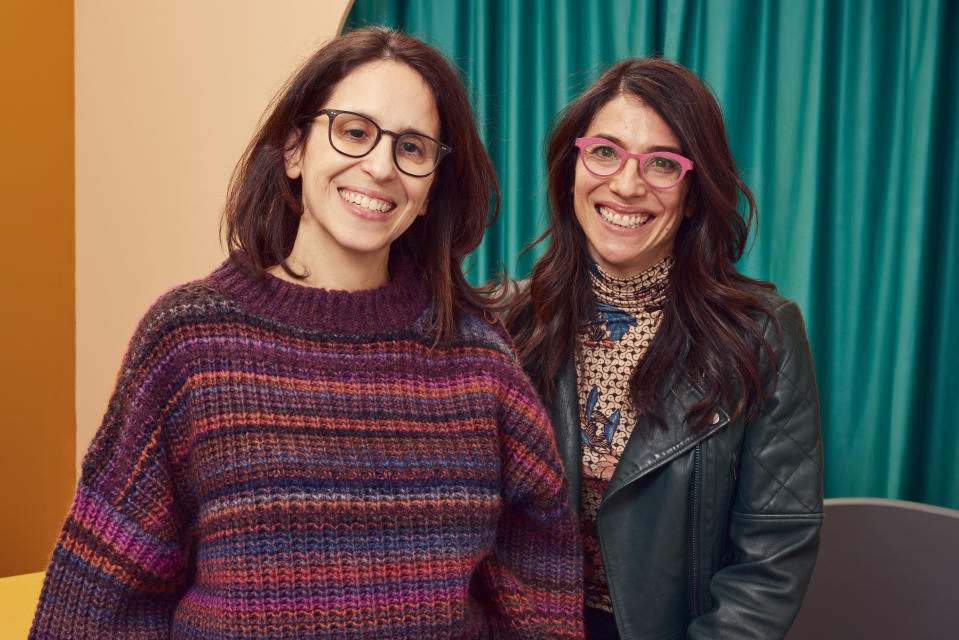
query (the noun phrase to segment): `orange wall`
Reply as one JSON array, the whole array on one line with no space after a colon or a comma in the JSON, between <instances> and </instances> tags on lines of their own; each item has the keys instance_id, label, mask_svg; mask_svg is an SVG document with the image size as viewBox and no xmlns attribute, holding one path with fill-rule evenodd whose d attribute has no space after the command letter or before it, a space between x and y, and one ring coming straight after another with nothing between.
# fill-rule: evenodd
<instances>
[{"instance_id":1,"label":"orange wall","mask_svg":"<svg viewBox=\"0 0 959 640\"><path fill-rule=\"evenodd\" d=\"M0 23L0 76L3 80L3 99L0 103L0 239L0 460L0 576L37 571L45 567L74 490L74 156L73 3L61 0L6 3Z\"/></svg>"}]
</instances>

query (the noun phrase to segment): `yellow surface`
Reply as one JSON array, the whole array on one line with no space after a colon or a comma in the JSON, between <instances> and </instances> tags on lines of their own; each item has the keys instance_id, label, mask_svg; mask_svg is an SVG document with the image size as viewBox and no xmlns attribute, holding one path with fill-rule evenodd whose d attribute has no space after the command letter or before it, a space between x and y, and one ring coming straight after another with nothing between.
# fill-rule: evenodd
<instances>
[{"instance_id":1,"label":"yellow surface","mask_svg":"<svg viewBox=\"0 0 959 640\"><path fill-rule=\"evenodd\" d=\"M0 640L22 640L26 639L41 590L44 572L33 573L0 578Z\"/></svg>"}]
</instances>

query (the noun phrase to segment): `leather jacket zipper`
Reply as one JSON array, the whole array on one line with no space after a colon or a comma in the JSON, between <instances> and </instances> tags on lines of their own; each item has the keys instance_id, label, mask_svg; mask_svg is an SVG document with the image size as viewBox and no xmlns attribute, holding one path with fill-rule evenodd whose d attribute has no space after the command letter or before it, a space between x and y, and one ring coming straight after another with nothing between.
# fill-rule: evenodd
<instances>
[{"instance_id":1,"label":"leather jacket zipper","mask_svg":"<svg viewBox=\"0 0 959 640\"><path fill-rule=\"evenodd\" d=\"M691 578L692 612L693 617L699 616L699 596L698 592L699 572L698 541L700 489L701 475L701 443L694 448L692 493L692 509L690 538L691 542Z\"/></svg>"}]
</instances>

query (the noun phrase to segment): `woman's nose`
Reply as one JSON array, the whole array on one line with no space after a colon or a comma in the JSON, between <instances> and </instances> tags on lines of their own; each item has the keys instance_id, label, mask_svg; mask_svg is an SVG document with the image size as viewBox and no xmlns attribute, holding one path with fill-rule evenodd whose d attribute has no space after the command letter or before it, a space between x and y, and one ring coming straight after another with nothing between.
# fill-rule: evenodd
<instances>
[{"instance_id":1,"label":"woman's nose","mask_svg":"<svg viewBox=\"0 0 959 640\"><path fill-rule=\"evenodd\" d=\"M367 173L373 178L378 181L382 181L390 178L395 175L395 166L393 156L393 140L387 135L383 135L376 145L367 155L363 157L363 166Z\"/></svg>"},{"instance_id":2,"label":"woman's nose","mask_svg":"<svg viewBox=\"0 0 959 640\"><path fill-rule=\"evenodd\" d=\"M628 158L621 170L610 179L609 186L616 194L625 197L644 195L648 187L641 174L639 162L639 158Z\"/></svg>"}]
</instances>

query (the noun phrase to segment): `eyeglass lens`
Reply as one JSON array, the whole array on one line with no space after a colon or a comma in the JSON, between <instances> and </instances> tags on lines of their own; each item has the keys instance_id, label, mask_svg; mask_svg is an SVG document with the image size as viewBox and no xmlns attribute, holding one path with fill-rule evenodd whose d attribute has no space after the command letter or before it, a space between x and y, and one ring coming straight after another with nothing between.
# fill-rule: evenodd
<instances>
[{"instance_id":1,"label":"eyeglass lens","mask_svg":"<svg viewBox=\"0 0 959 640\"><path fill-rule=\"evenodd\" d=\"M682 166L674 159L668 156L652 154L645 157L640 168L643 178L652 186L659 188L668 188L676 184L681 178L683 174ZM593 173L603 176L611 176L619 172L625 163L624 155L617 147L602 143L593 143L586 146L581 153L587 168Z\"/></svg>"},{"instance_id":2,"label":"eyeglass lens","mask_svg":"<svg viewBox=\"0 0 959 640\"><path fill-rule=\"evenodd\" d=\"M338 151L350 156L359 157L369 153L377 143L380 129L372 120L357 114L338 112L330 123L330 138L334 148ZM414 176L424 176L430 174L436 166L440 146L433 140L424 136L412 133L404 133L394 136L393 145L393 154L397 167L402 171Z\"/></svg>"}]
</instances>

